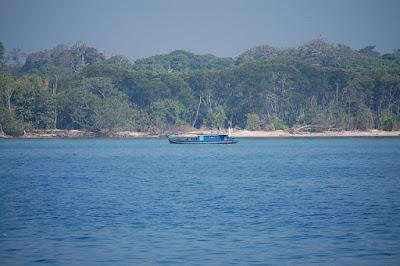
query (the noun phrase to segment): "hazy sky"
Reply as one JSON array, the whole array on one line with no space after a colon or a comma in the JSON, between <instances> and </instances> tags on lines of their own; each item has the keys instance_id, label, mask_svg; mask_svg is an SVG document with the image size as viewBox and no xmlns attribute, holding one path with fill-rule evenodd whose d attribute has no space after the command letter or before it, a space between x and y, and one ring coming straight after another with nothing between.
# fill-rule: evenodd
<instances>
[{"instance_id":1,"label":"hazy sky","mask_svg":"<svg viewBox=\"0 0 400 266\"><path fill-rule=\"evenodd\" d=\"M181 49L198 54L210 53L218 56L235 58L243 52L258 45L268 45L282 47L298 47L321 34L330 43L348 45L354 49L359 49L369 45L376 45L379 52L386 53L400 47L400 0L178 0L23 0L0 0L0 40L8 52L13 48L19 48L28 53L52 48L59 44L73 45L78 39L108 55L122 54L132 61L157 54L165 54L177 49Z\"/></svg>"}]
</instances>

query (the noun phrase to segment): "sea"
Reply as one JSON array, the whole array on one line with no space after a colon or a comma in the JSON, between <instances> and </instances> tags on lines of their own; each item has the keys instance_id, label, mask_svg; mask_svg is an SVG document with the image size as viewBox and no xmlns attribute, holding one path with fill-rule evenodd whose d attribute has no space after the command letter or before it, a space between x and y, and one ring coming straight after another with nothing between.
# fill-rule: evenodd
<instances>
[{"instance_id":1,"label":"sea","mask_svg":"<svg viewBox=\"0 0 400 266\"><path fill-rule=\"evenodd\" d=\"M279 265L304 264L353 265L400 265L400 137L374 137L304 138L241 138L238 145L172 145L164 138L134 139L0 139L0 265L191 265Z\"/></svg>"}]
</instances>

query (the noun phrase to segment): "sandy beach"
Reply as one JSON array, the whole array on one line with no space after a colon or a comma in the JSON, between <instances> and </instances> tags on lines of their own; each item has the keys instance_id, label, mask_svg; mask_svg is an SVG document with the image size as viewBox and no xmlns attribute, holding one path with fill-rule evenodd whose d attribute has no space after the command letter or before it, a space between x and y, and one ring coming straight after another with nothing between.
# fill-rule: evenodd
<instances>
[{"instance_id":1,"label":"sandy beach","mask_svg":"<svg viewBox=\"0 0 400 266\"><path fill-rule=\"evenodd\" d=\"M297 133L295 134L280 130L272 131L259 131L237 130L233 130L232 135L236 138L258 138L281 137L400 137L400 131L383 131L379 130L361 131L330 131L319 133L313 133L309 132L303 133ZM32 132L27 132L23 135L15 137L15 136L0 135L3 138L93 138L97 137L116 138L151 138L164 137L164 134L150 134L145 132L123 131L113 132L106 135L100 135L90 131L72 130L39 130ZM194 131L178 133L174 132L165 132L168 134L179 137L187 137L195 135L200 135L219 134L215 129L214 131L208 130L196 130ZM226 132L221 132L219 133L223 134Z\"/></svg>"},{"instance_id":2,"label":"sandy beach","mask_svg":"<svg viewBox=\"0 0 400 266\"><path fill-rule=\"evenodd\" d=\"M300 133L292 134L288 132L285 132L281 130L271 131L254 131L241 130L237 131L234 131L233 134L236 137L375 137L380 136L385 137L383 136L400 137L400 131L384 131L380 130L360 131L330 131L318 133Z\"/></svg>"}]
</instances>

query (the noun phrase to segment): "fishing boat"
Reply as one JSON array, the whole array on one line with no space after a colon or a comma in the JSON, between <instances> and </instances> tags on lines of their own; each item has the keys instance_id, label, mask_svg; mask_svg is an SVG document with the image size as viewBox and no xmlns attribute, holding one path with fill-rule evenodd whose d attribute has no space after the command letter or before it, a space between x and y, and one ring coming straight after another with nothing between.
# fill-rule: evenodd
<instances>
[{"instance_id":1,"label":"fishing boat","mask_svg":"<svg viewBox=\"0 0 400 266\"><path fill-rule=\"evenodd\" d=\"M171 144L236 144L240 141L226 135L199 135L195 137L191 137L183 139L177 138L172 137L168 135L166 135L167 138Z\"/></svg>"},{"instance_id":2,"label":"fishing boat","mask_svg":"<svg viewBox=\"0 0 400 266\"><path fill-rule=\"evenodd\" d=\"M230 127L229 130L229 134L209 135L198 135L194 137L190 137L182 139L180 138L175 138L168 135L166 135L167 139L169 140L170 144L236 144L240 141L232 137L231 134Z\"/></svg>"}]
</instances>

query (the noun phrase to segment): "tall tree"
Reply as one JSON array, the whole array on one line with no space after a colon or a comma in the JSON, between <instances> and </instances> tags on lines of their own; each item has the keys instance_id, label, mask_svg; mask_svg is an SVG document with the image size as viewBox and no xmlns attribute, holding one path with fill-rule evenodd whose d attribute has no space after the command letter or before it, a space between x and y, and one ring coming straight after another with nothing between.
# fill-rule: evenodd
<instances>
[{"instance_id":1,"label":"tall tree","mask_svg":"<svg viewBox=\"0 0 400 266\"><path fill-rule=\"evenodd\" d=\"M15 69L19 70L22 66L22 61L24 61L26 57L26 53L24 53L21 49L17 48L13 48L8 54L6 58L6 62L10 62L12 64Z\"/></svg>"},{"instance_id":2,"label":"tall tree","mask_svg":"<svg viewBox=\"0 0 400 266\"><path fill-rule=\"evenodd\" d=\"M2 42L0 42L0 67L4 64L5 54L5 49Z\"/></svg>"}]
</instances>

